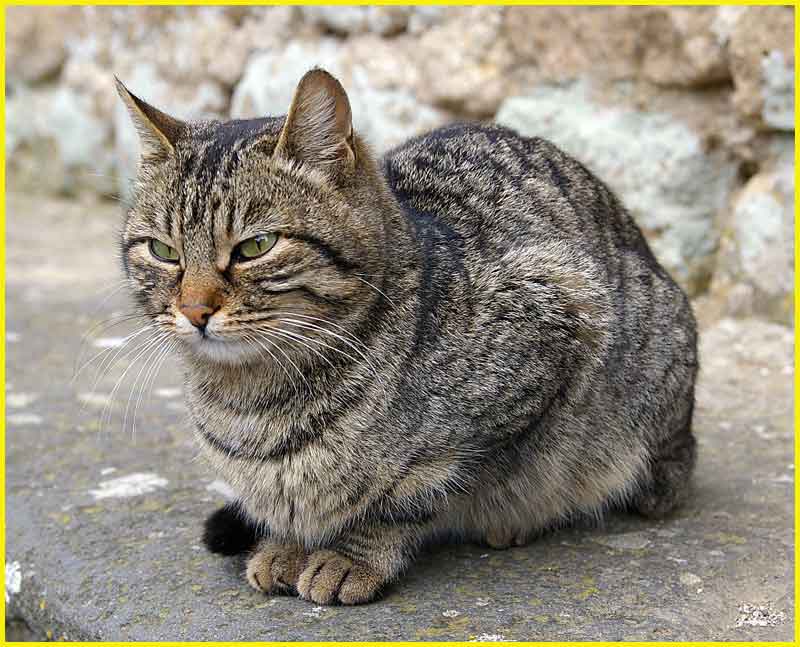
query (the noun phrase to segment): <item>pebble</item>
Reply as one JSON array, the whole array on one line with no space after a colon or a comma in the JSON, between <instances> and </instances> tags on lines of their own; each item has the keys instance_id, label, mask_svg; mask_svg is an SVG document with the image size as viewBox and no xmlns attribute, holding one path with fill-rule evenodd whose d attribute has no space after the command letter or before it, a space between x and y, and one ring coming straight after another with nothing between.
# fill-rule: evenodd
<instances>
[{"instance_id":1,"label":"pebble","mask_svg":"<svg viewBox=\"0 0 800 647\"><path fill-rule=\"evenodd\" d=\"M124 498L136 496L152 492L158 488L166 486L169 481L152 473L135 473L129 475L106 481L99 482L99 488L95 490L90 490L89 493L97 500L108 498Z\"/></svg>"},{"instance_id":2,"label":"pebble","mask_svg":"<svg viewBox=\"0 0 800 647\"><path fill-rule=\"evenodd\" d=\"M19 562L15 561L6 564L5 569L5 598L7 604L13 595L20 593L22 579L21 570Z\"/></svg>"},{"instance_id":3,"label":"pebble","mask_svg":"<svg viewBox=\"0 0 800 647\"><path fill-rule=\"evenodd\" d=\"M28 413L11 414L7 416L7 423L10 425L25 426L42 424L43 420L39 415Z\"/></svg>"},{"instance_id":4,"label":"pebble","mask_svg":"<svg viewBox=\"0 0 800 647\"><path fill-rule=\"evenodd\" d=\"M38 398L38 394L30 393L14 393L6 396L6 403L9 408L24 408L33 402Z\"/></svg>"},{"instance_id":5,"label":"pebble","mask_svg":"<svg viewBox=\"0 0 800 647\"><path fill-rule=\"evenodd\" d=\"M771 626L775 626L784 622L786 618L785 612L779 611L774 611L766 606L751 605L747 603L743 603L738 607L739 615L734 625L735 627L750 626L764 627Z\"/></svg>"}]
</instances>

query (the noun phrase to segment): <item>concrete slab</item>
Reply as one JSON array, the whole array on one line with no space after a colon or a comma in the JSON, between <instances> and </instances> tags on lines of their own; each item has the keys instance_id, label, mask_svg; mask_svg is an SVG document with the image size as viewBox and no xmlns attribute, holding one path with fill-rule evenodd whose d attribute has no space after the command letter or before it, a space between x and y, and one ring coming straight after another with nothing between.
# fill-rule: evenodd
<instances>
[{"instance_id":1,"label":"concrete slab","mask_svg":"<svg viewBox=\"0 0 800 647\"><path fill-rule=\"evenodd\" d=\"M122 425L131 385L127 380L114 396L109 423L100 429L101 412L126 361L101 378L93 395L91 371L71 382L82 335L98 321L128 310L119 294L97 305L118 280L113 232L120 215L110 206L39 200L13 194L8 198L7 521L6 586L10 618L24 618L36 636L87 640L793 640L793 582L792 331L756 320L719 322L704 330L696 425L701 450L694 497L674 518L659 524L621 515L608 520L604 528L561 531L525 547L496 552L470 545L441 547L429 553L378 603L356 608L321 608L295 598L266 597L251 590L243 580L244 561L209 555L199 544L203 518L223 502L219 484L200 460L185 419L176 364L168 360L155 385L156 391L139 406L135 431ZM108 347L134 326L121 326L95 334Z\"/></svg>"}]
</instances>

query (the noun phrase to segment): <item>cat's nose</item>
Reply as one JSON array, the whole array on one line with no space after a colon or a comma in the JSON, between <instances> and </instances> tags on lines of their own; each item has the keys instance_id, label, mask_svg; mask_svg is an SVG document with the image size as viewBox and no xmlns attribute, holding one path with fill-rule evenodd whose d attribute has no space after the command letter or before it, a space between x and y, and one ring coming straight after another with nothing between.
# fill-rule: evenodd
<instances>
[{"instance_id":1,"label":"cat's nose","mask_svg":"<svg viewBox=\"0 0 800 647\"><path fill-rule=\"evenodd\" d=\"M178 307L181 312L193 325L201 330L205 328L210 318L219 308L219 306L213 306L202 303L198 304L197 303L187 304L182 304Z\"/></svg>"}]
</instances>

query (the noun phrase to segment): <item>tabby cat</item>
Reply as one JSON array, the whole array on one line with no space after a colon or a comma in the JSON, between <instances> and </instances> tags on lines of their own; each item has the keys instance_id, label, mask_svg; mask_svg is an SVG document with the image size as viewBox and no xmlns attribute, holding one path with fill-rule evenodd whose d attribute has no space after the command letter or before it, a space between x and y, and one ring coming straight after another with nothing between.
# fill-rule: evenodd
<instances>
[{"instance_id":1,"label":"tabby cat","mask_svg":"<svg viewBox=\"0 0 800 647\"><path fill-rule=\"evenodd\" d=\"M636 225L614 194L585 167L542 138L525 138L497 125L452 125L418 137L377 159L352 127L348 97L338 80L316 68L301 78L286 117L186 123L155 109L117 83L142 139L142 156L133 199L121 235L122 261L138 305L156 327L176 340L185 370L185 397L203 453L239 497L206 520L205 541L210 550L228 555L248 551L247 579L258 591L294 594L318 604L357 604L372 600L408 568L423 543L449 538L502 548L523 544L543 531L614 507L661 518L686 498L696 451L691 429L697 362L695 321L686 296L655 259Z\"/></svg>"}]
</instances>

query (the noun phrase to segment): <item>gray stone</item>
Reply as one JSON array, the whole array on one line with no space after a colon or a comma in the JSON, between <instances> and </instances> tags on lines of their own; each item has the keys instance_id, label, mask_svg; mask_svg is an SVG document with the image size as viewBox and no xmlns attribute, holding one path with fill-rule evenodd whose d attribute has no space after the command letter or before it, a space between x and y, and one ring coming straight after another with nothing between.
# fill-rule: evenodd
<instances>
[{"instance_id":1,"label":"gray stone","mask_svg":"<svg viewBox=\"0 0 800 647\"><path fill-rule=\"evenodd\" d=\"M724 312L741 316L759 312L780 322L791 323L793 315L794 273L794 169L793 150L788 151L767 165L763 170L750 179L742 190L735 196L730 213L724 227L713 281L711 287L712 297L724 300Z\"/></svg>"},{"instance_id":2,"label":"gray stone","mask_svg":"<svg viewBox=\"0 0 800 647\"><path fill-rule=\"evenodd\" d=\"M731 31L729 46L731 70L735 88L733 103L738 112L761 127L769 127L781 130L794 130L793 98L794 94L794 13L791 7L774 6L770 7L749 7L736 18Z\"/></svg>"},{"instance_id":3,"label":"gray stone","mask_svg":"<svg viewBox=\"0 0 800 647\"><path fill-rule=\"evenodd\" d=\"M723 320L701 332L701 368L695 424L699 445L699 461L692 500L671 518L658 522L612 514L602 527L563 530L526 546L498 552L472 545L446 545L427 552L381 601L366 606L321 608L296 598L268 597L254 592L243 579L243 560L213 556L200 547L201 520L225 500L210 470L195 459L198 451L174 393L180 384L178 365L169 359L155 385L164 397L145 398L137 413L135 435L123 421L136 363L113 400L110 419L101 431L97 408L82 412L78 396L92 387L92 370L72 380L81 335L93 325L129 308L119 294L102 303L99 294L110 289L117 265L114 233L121 214L110 206L48 200L10 193L8 197L7 318L17 340L6 347L11 392L40 395L19 411L42 417L40 426L6 425L7 511L6 564L18 564L19 586L9 588L8 619L23 618L35 636L82 641L391 640L665 640L792 641L794 617L793 565L793 332L788 328L755 320ZM101 482L151 473L168 483L126 498L93 498ZM98 382L96 392L108 394L130 360L124 359ZM121 326L93 333L108 340L132 329Z\"/></svg>"},{"instance_id":4,"label":"gray stone","mask_svg":"<svg viewBox=\"0 0 800 647\"><path fill-rule=\"evenodd\" d=\"M36 83L45 81L56 77L68 57L68 40L80 37L84 27L82 9L78 7L50 7L12 6L7 9L6 22L6 70L10 81L21 81L27 83Z\"/></svg>"},{"instance_id":5,"label":"gray stone","mask_svg":"<svg viewBox=\"0 0 800 647\"><path fill-rule=\"evenodd\" d=\"M789 63L782 52L777 50L772 50L762 60L763 80L762 93L764 104L762 110L762 117L765 124L775 129L790 131L794 130L794 65Z\"/></svg>"},{"instance_id":6,"label":"gray stone","mask_svg":"<svg viewBox=\"0 0 800 647\"><path fill-rule=\"evenodd\" d=\"M343 35L356 34L364 32L371 32L386 36L394 35L406 29L409 17L413 10L411 7L392 6L350 7L338 6L334 7L316 6L308 6L301 9L306 20L319 25L326 29Z\"/></svg>"},{"instance_id":7,"label":"gray stone","mask_svg":"<svg viewBox=\"0 0 800 647\"><path fill-rule=\"evenodd\" d=\"M6 155L19 183L35 191L68 192L73 193L82 188L89 188L108 195L114 188L114 169L115 163L111 146L111 124L98 116L90 97L78 93L66 86L53 86L35 91L20 84L6 103Z\"/></svg>"},{"instance_id":8,"label":"gray stone","mask_svg":"<svg viewBox=\"0 0 800 647\"><path fill-rule=\"evenodd\" d=\"M292 42L282 51L257 53L249 61L242 79L234 91L231 106L231 116L237 118L286 114L299 79L315 64L323 67L339 78L346 87L351 105L354 127L370 144L376 152L381 153L415 135L444 123L448 118L446 113L420 103L410 91L394 88L381 88L374 80L374 75L334 39L328 38L313 42Z\"/></svg>"},{"instance_id":9,"label":"gray stone","mask_svg":"<svg viewBox=\"0 0 800 647\"><path fill-rule=\"evenodd\" d=\"M479 6L471 7L448 8L448 20L434 26L424 32L408 53L409 59L418 69L418 79L414 89L417 96L423 101L434 106L475 117L486 117L494 114L501 103L511 90L518 87L519 75L529 66L521 66L507 36L504 18L507 8Z\"/></svg>"},{"instance_id":10,"label":"gray stone","mask_svg":"<svg viewBox=\"0 0 800 647\"><path fill-rule=\"evenodd\" d=\"M507 98L495 119L527 136L541 136L552 141L580 160L616 191L647 237L657 257L692 295L707 287L717 243L714 218L724 205L734 178L734 167L719 154L706 152L700 138L683 122L665 113L649 113L626 108L605 106L592 99L590 89L586 81L563 86L539 86L526 96Z\"/></svg>"},{"instance_id":11,"label":"gray stone","mask_svg":"<svg viewBox=\"0 0 800 647\"><path fill-rule=\"evenodd\" d=\"M693 87L728 81L730 77L726 46L726 16L720 17L719 8L711 7L660 7L651 9L647 14L641 36L640 47L644 49L642 71L645 78L659 85Z\"/></svg>"}]
</instances>

